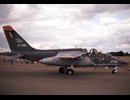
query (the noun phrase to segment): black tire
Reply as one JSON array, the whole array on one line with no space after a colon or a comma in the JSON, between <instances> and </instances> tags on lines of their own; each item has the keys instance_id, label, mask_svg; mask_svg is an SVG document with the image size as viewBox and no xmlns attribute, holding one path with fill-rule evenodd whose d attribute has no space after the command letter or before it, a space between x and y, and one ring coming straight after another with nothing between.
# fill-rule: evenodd
<instances>
[{"instance_id":1,"label":"black tire","mask_svg":"<svg viewBox=\"0 0 130 100\"><path fill-rule=\"evenodd\" d=\"M66 75L73 75L74 71L75 70L69 69L68 69L66 73Z\"/></svg>"},{"instance_id":2,"label":"black tire","mask_svg":"<svg viewBox=\"0 0 130 100\"><path fill-rule=\"evenodd\" d=\"M65 71L64 67L60 67L59 69L59 73L65 73Z\"/></svg>"},{"instance_id":3,"label":"black tire","mask_svg":"<svg viewBox=\"0 0 130 100\"><path fill-rule=\"evenodd\" d=\"M116 74L115 70L112 70L112 74Z\"/></svg>"}]
</instances>

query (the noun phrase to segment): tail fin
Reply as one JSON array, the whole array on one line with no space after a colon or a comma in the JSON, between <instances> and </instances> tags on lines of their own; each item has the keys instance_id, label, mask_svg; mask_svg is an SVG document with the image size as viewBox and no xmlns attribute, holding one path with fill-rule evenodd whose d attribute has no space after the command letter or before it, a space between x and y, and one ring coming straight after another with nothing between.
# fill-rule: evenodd
<instances>
[{"instance_id":1,"label":"tail fin","mask_svg":"<svg viewBox=\"0 0 130 100\"><path fill-rule=\"evenodd\" d=\"M16 51L20 52L25 51L31 51L35 49L31 47L18 33L10 26L3 26L3 29L5 33L6 37L10 47L11 51Z\"/></svg>"}]
</instances>

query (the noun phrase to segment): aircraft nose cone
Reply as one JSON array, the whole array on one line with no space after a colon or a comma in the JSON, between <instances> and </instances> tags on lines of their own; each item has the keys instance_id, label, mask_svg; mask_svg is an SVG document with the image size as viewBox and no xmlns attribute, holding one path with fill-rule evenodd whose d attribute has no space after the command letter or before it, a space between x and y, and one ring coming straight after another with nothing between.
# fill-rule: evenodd
<instances>
[{"instance_id":1,"label":"aircraft nose cone","mask_svg":"<svg viewBox=\"0 0 130 100\"><path fill-rule=\"evenodd\" d=\"M123 64L128 65L130 63L128 63L124 61Z\"/></svg>"},{"instance_id":2,"label":"aircraft nose cone","mask_svg":"<svg viewBox=\"0 0 130 100\"><path fill-rule=\"evenodd\" d=\"M126 65L130 64L126 62L121 60L120 63L121 64Z\"/></svg>"}]
</instances>

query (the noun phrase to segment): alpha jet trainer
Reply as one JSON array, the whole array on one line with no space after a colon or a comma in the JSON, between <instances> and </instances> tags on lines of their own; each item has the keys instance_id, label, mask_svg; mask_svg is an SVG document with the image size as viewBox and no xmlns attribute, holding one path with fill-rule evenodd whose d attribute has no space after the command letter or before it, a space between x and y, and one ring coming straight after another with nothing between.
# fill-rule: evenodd
<instances>
[{"instance_id":1,"label":"alpha jet trainer","mask_svg":"<svg viewBox=\"0 0 130 100\"><path fill-rule=\"evenodd\" d=\"M101 67L107 67L105 66L111 67L115 67L115 70L112 70L112 73L115 74L118 70L117 71L117 66L124 66L128 65L128 63L124 61L117 59L115 57L108 53L107 54L103 54L99 53L96 49L91 49L88 53L86 49L81 50L83 51L66 51L58 52L58 54L56 56L50 57L40 60L41 63L49 65L59 66L63 66L65 67L61 67L59 70L60 73L65 73L65 71L67 75L73 75L74 71L74 67L96 67L94 68ZM70 67L70 69L67 69L67 67Z\"/></svg>"},{"instance_id":2,"label":"alpha jet trainer","mask_svg":"<svg viewBox=\"0 0 130 100\"><path fill-rule=\"evenodd\" d=\"M58 49L44 50L40 50L32 48L11 26L3 26L3 29L4 31L8 42L11 50L11 53L8 53L8 54L10 57L5 60L13 60L17 58L27 59L28 60L37 61L43 64L51 65L56 66L61 66L59 69L59 73L66 73L66 75L73 75L74 73L74 68L77 67L104 67L108 66L110 67L120 66L124 66L128 65L128 63L124 61L117 59L111 55L109 53L104 55L100 53L95 49L91 49L88 53L87 50L87 49L78 48L66 49ZM118 71L116 67L116 70L113 70L112 73L114 74ZM71 68L68 68L69 67Z\"/></svg>"}]
</instances>

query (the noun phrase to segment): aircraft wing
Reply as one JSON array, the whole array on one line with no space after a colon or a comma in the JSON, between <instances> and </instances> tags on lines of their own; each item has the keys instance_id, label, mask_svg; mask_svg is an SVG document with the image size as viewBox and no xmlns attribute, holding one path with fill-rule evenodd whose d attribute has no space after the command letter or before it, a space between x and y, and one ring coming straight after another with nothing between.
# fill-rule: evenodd
<instances>
[{"instance_id":1,"label":"aircraft wing","mask_svg":"<svg viewBox=\"0 0 130 100\"><path fill-rule=\"evenodd\" d=\"M6 59L4 60L12 60L25 56L27 54L19 54L17 55L13 55Z\"/></svg>"},{"instance_id":2,"label":"aircraft wing","mask_svg":"<svg viewBox=\"0 0 130 100\"><path fill-rule=\"evenodd\" d=\"M61 51L63 52L58 52L58 55L57 53L56 58L65 59L73 59L83 55L83 54L87 54L86 53L85 51Z\"/></svg>"}]
</instances>

